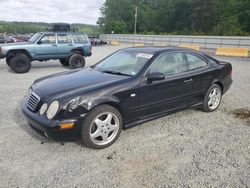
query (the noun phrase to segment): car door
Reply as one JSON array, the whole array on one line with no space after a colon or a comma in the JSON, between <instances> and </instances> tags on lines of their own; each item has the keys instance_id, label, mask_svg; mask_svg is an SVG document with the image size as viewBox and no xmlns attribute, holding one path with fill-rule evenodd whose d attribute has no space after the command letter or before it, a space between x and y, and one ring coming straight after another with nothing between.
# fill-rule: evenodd
<instances>
[{"instance_id":1,"label":"car door","mask_svg":"<svg viewBox=\"0 0 250 188\"><path fill-rule=\"evenodd\" d=\"M35 45L34 50L35 48L35 55L36 59L52 59L57 57L57 46L56 41L55 34L45 34Z\"/></svg>"},{"instance_id":2,"label":"car door","mask_svg":"<svg viewBox=\"0 0 250 188\"><path fill-rule=\"evenodd\" d=\"M189 104L192 99L192 88L193 82L191 75L188 71L187 64L185 60L184 54L180 52L176 52L172 53L167 53L160 56L155 60L149 68L145 76L140 85L140 106L141 118L146 118L143 116L149 116L153 114L159 113L163 113L169 111L175 110L183 107ZM153 72L159 72L165 75L165 79L153 82L147 82L147 76Z\"/></svg>"},{"instance_id":3,"label":"car door","mask_svg":"<svg viewBox=\"0 0 250 188\"><path fill-rule=\"evenodd\" d=\"M69 56L69 54L73 47L73 43L71 34L57 34L57 38L58 50L58 56L62 58L65 57Z\"/></svg>"},{"instance_id":4,"label":"car door","mask_svg":"<svg viewBox=\"0 0 250 188\"><path fill-rule=\"evenodd\" d=\"M193 82L194 102L195 103L202 102L204 98L204 96L211 83L213 79L213 69L210 67L208 62L203 58L195 54L189 53L185 53L185 57L188 63L188 68L192 76Z\"/></svg>"}]
</instances>

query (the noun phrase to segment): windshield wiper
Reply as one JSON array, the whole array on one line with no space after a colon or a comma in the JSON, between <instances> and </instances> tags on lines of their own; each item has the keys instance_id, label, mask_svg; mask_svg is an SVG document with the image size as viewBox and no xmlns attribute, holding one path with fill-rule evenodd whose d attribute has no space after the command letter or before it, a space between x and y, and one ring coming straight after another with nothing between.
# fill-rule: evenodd
<instances>
[{"instance_id":1,"label":"windshield wiper","mask_svg":"<svg viewBox=\"0 0 250 188\"><path fill-rule=\"evenodd\" d=\"M112 74L120 75L127 76L132 76L128 74L127 74L117 71L108 70L102 69L101 72Z\"/></svg>"}]
</instances>

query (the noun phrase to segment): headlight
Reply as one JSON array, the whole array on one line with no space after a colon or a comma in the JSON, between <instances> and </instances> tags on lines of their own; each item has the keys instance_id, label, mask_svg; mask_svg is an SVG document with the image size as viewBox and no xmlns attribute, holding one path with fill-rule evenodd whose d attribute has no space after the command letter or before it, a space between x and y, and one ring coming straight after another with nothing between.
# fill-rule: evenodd
<instances>
[{"instance_id":1,"label":"headlight","mask_svg":"<svg viewBox=\"0 0 250 188\"><path fill-rule=\"evenodd\" d=\"M39 111L40 116L41 115L44 115L46 111L48 108L48 104L46 103L44 103L41 107Z\"/></svg>"},{"instance_id":2,"label":"headlight","mask_svg":"<svg viewBox=\"0 0 250 188\"><path fill-rule=\"evenodd\" d=\"M0 52L1 54L5 54L5 49L4 51L3 47L1 47Z\"/></svg>"},{"instance_id":3,"label":"headlight","mask_svg":"<svg viewBox=\"0 0 250 188\"><path fill-rule=\"evenodd\" d=\"M76 98L72 100L69 102L68 108L69 112L71 112L76 109L79 105L79 98Z\"/></svg>"},{"instance_id":4,"label":"headlight","mask_svg":"<svg viewBox=\"0 0 250 188\"><path fill-rule=\"evenodd\" d=\"M54 101L50 104L46 113L47 114L47 118L50 119L54 118L57 113L59 109L59 102L56 100Z\"/></svg>"}]
</instances>

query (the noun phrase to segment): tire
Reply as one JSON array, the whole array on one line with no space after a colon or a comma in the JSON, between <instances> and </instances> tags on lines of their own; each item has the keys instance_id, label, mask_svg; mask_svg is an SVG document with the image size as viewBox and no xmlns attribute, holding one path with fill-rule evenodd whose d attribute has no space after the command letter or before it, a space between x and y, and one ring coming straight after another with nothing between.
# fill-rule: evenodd
<instances>
[{"instance_id":1,"label":"tire","mask_svg":"<svg viewBox=\"0 0 250 188\"><path fill-rule=\"evenodd\" d=\"M85 60L83 56L79 54L74 54L70 57L69 62L69 64L72 69L75 69L80 68L85 66Z\"/></svg>"},{"instance_id":2,"label":"tire","mask_svg":"<svg viewBox=\"0 0 250 188\"><path fill-rule=\"evenodd\" d=\"M10 59L12 58L8 57L10 58L6 58L6 63L9 67L10 65Z\"/></svg>"},{"instance_id":3,"label":"tire","mask_svg":"<svg viewBox=\"0 0 250 188\"><path fill-rule=\"evenodd\" d=\"M204 99L204 103L202 109L202 110L206 112L211 112L216 110L220 105L222 98L222 89L219 85L215 84L213 84L208 90Z\"/></svg>"},{"instance_id":4,"label":"tire","mask_svg":"<svg viewBox=\"0 0 250 188\"><path fill-rule=\"evenodd\" d=\"M15 56L10 59L10 66L13 71L13 72L18 73L24 73L29 72L29 71L31 67L31 62L29 58L25 55L24 54L20 54L20 55Z\"/></svg>"},{"instance_id":5,"label":"tire","mask_svg":"<svg viewBox=\"0 0 250 188\"><path fill-rule=\"evenodd\" d=\"M61 58L63 59L59 59L60 63L64 66L69 66L69 60L66 58Z\"/></svg>"},{"instance_id":6,"label":"tire","mask_svg":"<svg viewBox=\"0 0 250 188\"><path fill-rule=\"evenodd\" d=\"M82 124L81 131L83 145L84 145L90 148L98 149L102 149L107 147L113 144L118 138L121 132L122 128L122 117L118 110L113 107L109 105L101 105L96 107L92 110L90 112L85 119Z\"/></svg>"}]
</instances>

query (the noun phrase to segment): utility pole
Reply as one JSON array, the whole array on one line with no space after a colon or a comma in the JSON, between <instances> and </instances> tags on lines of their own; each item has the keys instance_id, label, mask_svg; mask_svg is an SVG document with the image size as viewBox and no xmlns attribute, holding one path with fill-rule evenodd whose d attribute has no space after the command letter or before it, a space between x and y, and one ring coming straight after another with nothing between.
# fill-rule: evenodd
<instances>
[{"instance_id":1,"label":"utility pole","mask_svg":"<svg viewBox=\"0 0 250 188\"><path fill-rule=\"evenodd\" d=\"M134 30L134 34L138 33L137 32L137 20L138 8L139 7L135 6L135 21Z\"/></svg>"}]
</instances>

